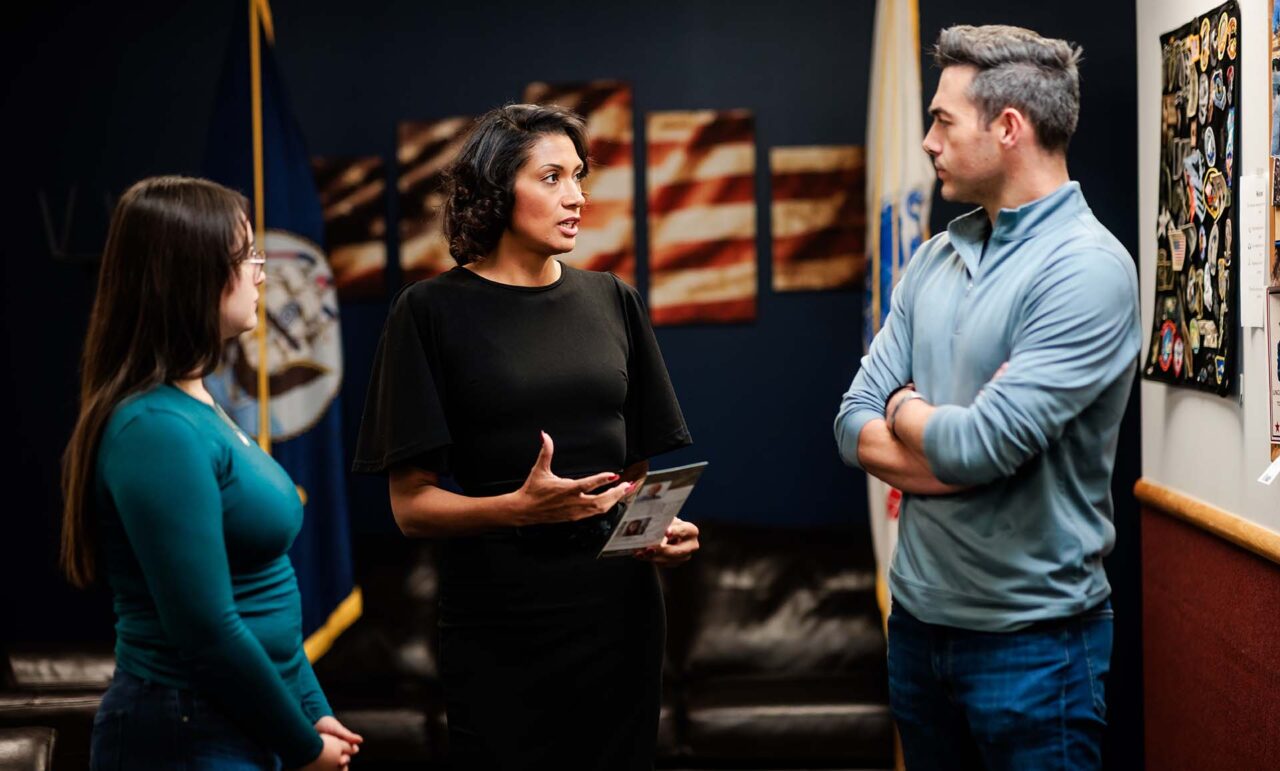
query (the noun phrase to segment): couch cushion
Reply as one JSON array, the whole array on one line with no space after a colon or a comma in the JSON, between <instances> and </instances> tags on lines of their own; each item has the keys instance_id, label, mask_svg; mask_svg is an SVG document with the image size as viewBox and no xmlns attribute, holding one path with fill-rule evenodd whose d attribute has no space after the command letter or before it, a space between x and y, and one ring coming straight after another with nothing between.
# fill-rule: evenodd
<instances>
[{"instance_id":1,"label":"couch cushion","mask_svg":"<svg viewBox=\"0 0 1280 771\"><path fill-rule=\"evenodd\" d=\"M115 661L113 653L107 649L88 651L55 648L51 649L23 649L11 650L8 655L9 667L6 688L18 690L61 691L106 690L114 673Z\"/></svg>"},{"instance_id":2,"label":"couch cushion","mask_svg":"<svg viewBox=\"0 0 1280 771\"><path fill-rule=\"evenodd\" d=\"M23 727L0 729L0 771L49 771L52 767L53 755L56 733L51 727Z\"/></svg>"},{"instance_id":3,"label":"couch cushion","mask_svg":"<svg viewBox=\"0 0 1280 771\"><path fill-rule=\"evenodd\" d=\"M688 680L758 674L779 677L885 671L885 644L874 588L874 571L866 539L849 532L759 529L710 523L703 526L702 549L687 566L665 573L669 619L669 656L675 674Z\"/></svg>"},{"instance_id":4,"label":"couch cushion","mask_svg":"<svg viewBox=\"0 0 1280 771\"><path fill-rule=\"evenodd\" d=\"M892 718L883 694L864 678L792 679L749 678L703 681L690 686L687 697L687 743L691 752L701 758L744 759L789 761L803 759L882 766L892 766L893 752Z\"/></svg>"}]
</instances>

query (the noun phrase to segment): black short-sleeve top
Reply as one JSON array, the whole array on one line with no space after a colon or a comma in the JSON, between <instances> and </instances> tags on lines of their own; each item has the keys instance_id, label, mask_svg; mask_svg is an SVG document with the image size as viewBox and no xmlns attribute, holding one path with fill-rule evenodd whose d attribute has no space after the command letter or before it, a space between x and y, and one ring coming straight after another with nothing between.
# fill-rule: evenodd
<instances>
[{"instance_id":1,"label":"black short-sleeve top","mask_svg":"<svg viewBox=\"0 0 1280 771\"><path fill-rule=\"evenodd\" d=\"M356 472L382 472L403 461L452 477L468 495L489 495L516 489L524 482L540 450L542 430L554 439L553 473L571 478L622 468L692 442L639 294L611 274L580 270L562 264L560 280L542 287L520 287L493 282L461 267L404 288L393 302L376 355L353 465Z\"/></svg>"}]
</instances>

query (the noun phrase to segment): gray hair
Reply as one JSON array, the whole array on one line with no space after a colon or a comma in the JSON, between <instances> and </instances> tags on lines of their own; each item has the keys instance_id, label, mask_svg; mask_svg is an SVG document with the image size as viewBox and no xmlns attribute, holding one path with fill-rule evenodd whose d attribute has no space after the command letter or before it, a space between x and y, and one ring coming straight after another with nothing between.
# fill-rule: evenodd
<instances>
[{"instance_id":1,"label":"gray hair","mask_svg":"<svg viewBox=\"0 0 1280 771\"><path fill-rule=\"evenodd\" d=\"M977 67L978 72L968 89L968 96L982 111L985 122L989 123L1008 107L1016 108L1027 116L1034 128L1041 146L1049 150L1065 151L1077 125L1080 100L1078 66L1083 50L1065 40L1045 38L1028 29L1003 25L974 26L958 25L941 30L934 51L934 63L941 69L951 66L966 65Z\"/></svg>"}]
</instances>

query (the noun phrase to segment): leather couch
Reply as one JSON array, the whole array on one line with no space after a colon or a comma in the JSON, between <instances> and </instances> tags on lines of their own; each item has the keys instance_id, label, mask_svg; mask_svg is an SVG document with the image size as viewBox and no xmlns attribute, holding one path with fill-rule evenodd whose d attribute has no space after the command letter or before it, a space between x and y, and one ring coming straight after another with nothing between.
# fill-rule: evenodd
<instances>
[{"instance_id":1,"label":"leather couch","mask_svg":"<svg viewBox=\"0 0 1280 771\"><path fill-rule=\"evenodd\" d=\"M52 729L48 737L52 764L35 767L65 770L88 768L89 742L93 718L114 670L114 658L110 649L103 647L84 649L62 646L18 647L9 649L0 670L0 731L33 728ZM38 734L22 732L11 735L25 742L35 741ZM52 751L52 730L57 734L57 751Z\"/></svg>"},{"instance_id":2,"label":"leather couch","mask_svg":"<svg viewBox=\"0 0 1280 771\"><path fill-rule=\"evenodd\" d=\"M893 762L892 724L888 708L884 639L874 591L874 569L867 539L856 533L703 524L703 549L689 564L662 572L668 612L668 641L659 739L660 767L727 767L890 768ZM365 602L364 615L317 665L317 673L340 719L367 737L361 764L422 768L443 762L447 734L436 674L434 599L437 581L431 544L389 536L363 539L356 556Z\"/></svg>"},{"instance_id":3,"label":"leather couch","mask_svg":"<svg viewBox=\"0 0 1280 771\"><path fill-rule=\"evenodd\" d=\"M663 572L669 619L667 680L673 692L677 742L666 750L671 760L691 766L718 760L776 765L800 763L807 767L892 767L893 728L888 708L885 644L875 594L874 567L866 540L848 533L753 529L705 526L702 552L683 567Z\"/></svg>"},{"instance_id":4,"label":"leather couch","mask_svg":"<svg viewBox=\"0 0 1280 771\"><path fill-rule=\"evenodd\" d=\"M719 524L703 524L703 549L689 564L662 572L668 612L668 641L659 736L660 768L890 768L893 761L892 725L888 709L884 642L874 591L874 570L866 537L850 532L752 528ZM447 749L447 731L437 677L435 545L391 535L365 536L356 545L357 576L364 596L364 614L316 665L317 674L339 718L367 740L353 767L384 770L443 768ZM12 650L0 698L0 726L48 726L58 729L57 769L85 768L93 713L112 672L109 650L88 654L65 650Z\"/></svg>"}]
</instances>

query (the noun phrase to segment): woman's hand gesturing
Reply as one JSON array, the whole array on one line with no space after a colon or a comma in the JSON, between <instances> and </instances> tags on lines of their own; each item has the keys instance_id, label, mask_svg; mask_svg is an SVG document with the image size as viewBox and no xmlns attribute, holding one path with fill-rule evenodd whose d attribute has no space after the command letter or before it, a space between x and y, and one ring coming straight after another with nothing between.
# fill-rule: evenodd
<instances>
[{"instance_id":1,"label":"woman's hand gesturing","mask_svg":"<svg viewBox=\"0 0 1280 771\"><path fill-rule=\"evenodd\" d=\"M620 479L618 473L606 472L581 479L569 479L556 476L550 469L554 448L553 439L545 432L541 432L542 446L534 465L522 487L514 495L517 524L528 525L580 520L607 512L635 487L633 482L622 482L598 494L591 494L591 491Z\"/></svg>"}]
</instances>

